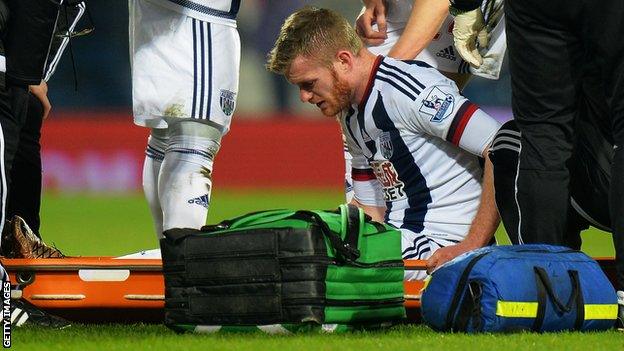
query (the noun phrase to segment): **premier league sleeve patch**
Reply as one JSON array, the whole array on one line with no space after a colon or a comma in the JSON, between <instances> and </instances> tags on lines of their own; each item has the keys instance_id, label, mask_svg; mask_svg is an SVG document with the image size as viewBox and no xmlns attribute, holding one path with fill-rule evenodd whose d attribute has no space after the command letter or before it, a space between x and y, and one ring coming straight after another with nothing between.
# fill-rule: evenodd
<instances>
[{"instance_id":1,"label":"premier league sleeve patch","mask_svg":"<svg viewBox=\"0 0 624 351\"><path fill-rule=\"evenodd\" d=\"M451 115L453 111L455 99L453 95L446 93L438 87L434 86L427 96L423 100L419 111L425 115L430 116L430 122L439 123Z\"/></svg>"}]
</instances>

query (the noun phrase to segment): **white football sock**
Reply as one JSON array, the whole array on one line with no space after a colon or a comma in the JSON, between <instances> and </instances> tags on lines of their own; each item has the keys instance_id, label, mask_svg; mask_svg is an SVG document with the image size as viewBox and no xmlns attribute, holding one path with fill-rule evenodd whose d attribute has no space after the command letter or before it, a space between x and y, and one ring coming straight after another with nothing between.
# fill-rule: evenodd
<instances>
[{"instance_id":1,"label":"white football sock","mask_svg":"<svg viewBox=\"0 0 624 351\"><path fill-rule=\"evenodd\" d=\"M146 151L146 156L144 161L142 179L144 193L153 219L155 231L158 237L162 236L163 228L163 216L158 194L158 180L162 162L164 158L168 141L166 129L152 129L151 135L149 136Z\"/></svg>"},{"instance_id":2,"label":"white football sock","mask_svg":"<svg viewBox=\"0 0 624 351\"><path fill-rule=\"evenodd\" d=\"M212 178L213 160L220 146L221 131L209 125L194 121L182 121L169 124L169 141L160 173L158 185L158 192L163 215L163 230L174 228L199 228L205 225L209 206L212 184Z\"/></svg>"}]
</instances>

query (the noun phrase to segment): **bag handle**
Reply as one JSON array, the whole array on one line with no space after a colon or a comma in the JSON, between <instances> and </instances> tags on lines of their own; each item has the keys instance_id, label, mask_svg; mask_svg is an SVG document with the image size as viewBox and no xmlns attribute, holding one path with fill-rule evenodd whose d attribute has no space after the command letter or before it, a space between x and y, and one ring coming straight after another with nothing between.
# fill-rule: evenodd
<instances>
[{"instance_id":1,"label":"bag handle","mask_svg":"<svg viewBox=\"0 0 624 351\"><path fill-rule=\"evenodd\" d=\"M357 242L355 247L351 244L345 241L336 233L332 231L324 220L316 212L305 210L301 210L296 212L291 218L296 218L298 217L303 218L318 225L321 229L322 233L329 239L331 244L338 254L338 258L343 260L346 262L354 263L360 256L360 252L357 248Z\"/></svg>"},{"instance_id":2,"label":"bag handle","mask_svg":"<svg viewBox=\"0 0 624 351\"><path fill-rule=\"evenodd\" d=\"M247 222L255 220L255 216L261 214L266 216L271 215L282 212L287 211L283 209L275 209L271 210L264 210L247 213L231 219L227 219L220 222L216 224L210 224L202 226L200 230L204 233L209 233L217 231L232 229L232 227L239 227L246 224ZM283 217L287 217L286 213Z\"/></svg>"},{"instance_id":3,"label":"bag handle","mask_svg":"<svg viewBox=\"0 0 624 351\"><path fill-rule=\"evenodd\" d=\"M349 246L357 250L358 247L359 237L363 229L364 222L362 219L362 215L363 211L356 206L349 204L343 204L339 206L343 223L343 227L342 229L347 231L343 236L345 245Z\"/></svg>"},{"instance_id":4,"label":"bag handle","mask_svg":"<svg viewBox=\"0 0 624 351\"><path fill-rule=\"evenodd\" d=\"M477 280L473 280L468 283L468 288L464 293L463 299L459 307L456 319L453 323L452 329L453 331L466 332L471 321L472 321L472 331L481 331L483 327L481 309L481 301L483 288L483 284Z\"/></svg>"},{"instance_id":5,"label":"bag handle","mask_svg":"<svg viewBox=\"0 0 624 351\"><path fill-rule=\"evenodd\" d=\"M536 318L532 327L533 331L540 331L543 323L547 301L547 297L552 301L558 313L568 313L576 306L576 318L574 328L576 330L580 330L584 320L584 302L577 270L568 270L568 274L570 278L572 289L570 296L565 306L555 293L551 282L546 271L542 267L534 266L534 271L536 280L538 307Z\"/></svg>"}]
</instances>

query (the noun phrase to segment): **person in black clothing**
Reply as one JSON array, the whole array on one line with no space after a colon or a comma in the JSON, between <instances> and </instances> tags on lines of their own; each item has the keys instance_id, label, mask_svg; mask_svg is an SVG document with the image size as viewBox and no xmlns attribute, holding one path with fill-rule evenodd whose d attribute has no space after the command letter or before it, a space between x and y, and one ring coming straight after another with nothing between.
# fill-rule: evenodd
<instances>
[{"instance_id":1,"label":"person in black clothing","mask_svg":"<svg viewBox=\"0 0 624 351\"><path fill-rule=\"evenodd\" d=\"M613 155L613 147L593 124L584 122L576 129L577 135L573 155L569 162L570 174L570 199L567 209L567 220L562 244L579 251L582 243L580 233L592 226L611 233L611 219L609 213L608 197L611 178L611 162ZM512 120L507 122L501 127L493 141L489 155L493 165L496 203L506 231L513 244L519 244L520 239L518 232L519 216L515 200L515 181L517 173L518 157L521 147L520 131L517 127L516 122Z\"/></svg>"},{"instance_id":2,"label":"person in black clothing","mask_svg":"<svg viewBox=\"0 0 624 351\"><path fill-rule=\"evenodd\" d=\"M598 73L598 66L594 65L586 68L588 73L580 86L585 96L580 102L575 120L572 154L566 165L570 173L569 191L570 195L566 210L567 217L561 243L577 250L581 247L580 231L587 229L590 225L603 230L612 232L612 225L609 210L609 195L611 180L611 169L614 153L610 127L609 111L604 99L602 83ZM497 207L501 215L506 230L513 244L520 244L522 239L518 230L520 215L516 201L516 180L518 168L518 155L521 149L521 134L516 121L509 121L502 126L493 142L490 153L494 168Z\"/></svg>"},{"instance_id":3,"label":"person in black clothing","mask_svg":"<svg viewBox=\"0 0 624 351\"><path fill-rule=\"evenodd\" d=\"M30 227L35 235L41 238L39 233L40 225L40 201L42 186L42 180L41 147L40 143L42 122L45 114L45 110L50 108L46 93L47 87L45 82L38 86L30 88L26 118L20 132L18 145L9 176L9 182L10 186L7 199L6 212L6 218L11 219L15 216L21 217ZM33 90L39 90L36 96Z\"/></svg>"},{"instance_id":4,"label":"person in black clothing","mask_svg":"<svg viewBox=\"0 0 624 351\"><path fill-rule=\"evenodd\" d=\"M601 131L597 136L614 147L609 167L611 178L609 190L602 199L608 198L610 218L616 257L617 283L620 324L624 324L624 150L624 40L624 27L620 24L624 16L624 3L620 0L605 0L598 4L589 0L505 0L506 30L512 90L512 106L514 117L521 135L521 145L517 177L514 183L514 195L518 218L506 223L519 243L566 244L568 225L574 221L575 214L569 211L570 190L574 185L570 176L573 153L579 144L579 130L585 122ZM475 25L470 29L473 48L480 29L479 23L473 21ZM477 7L481 0L461 0L469 3L463 11ZM597 104L603 107L600 112L586 108ZM579 116L585 120L579 123Z\"/></svg>"},{"instance_id":5,"label":"person in black clothing","mask_svg":"<svg viewBox=\"0 0 624 351\"><path fill-rule=\"evenodd\" d=\"M82 1L61 6L45 64L43 79L40 85L30 85L27 110L23 125L20 131L16 151L8 179L10 185L6 202L6 219L14 222L16 216L21 217L37 237L42 238L39 232L40 226L40 213L42 181L41 147L40 143L42 123L47 117L51 109L51 105L47 97L47 82L53 74L64 50L68 46L70 38L84 33L88 33L93 29L86 29L76 34L77 24L86 12L86 4Z\"/></svg>"},{"instance_id":6,"label":"person in black clothing","mask_svg":"<svg viewBox=\"0 0 624 351\"><path fill-rule=\"evenodd\" d=\"M41 190L41 164L39 139L42 121L50 110L45 80L49 78L58 60L52 59L62 52L64 47L63 40L70 37L72 29L68 27L65 31L60 33L61 46L56 31L60 12L68 6L78 6L78 4L60 0L0 0L0 184L0 231L2 231L1 249L3 254L27 251L35 256L18 256L22 257L64 257L58 250L48 247L30 230L22 218L9 222L12 235L7 236L3 229L8 215L19 214L25 217L34 224L37 232L39 225L39 210ZM37 324L58 327L64 327L68 325L67 321L50 315L40 310L25 300L12 300L12 322L19 326L27 320ZM12 187L10 196L8 186ZM19 286L13 287L19 290Z\"/></svg>"},{"instance_id":7,"label":"person in black clothing","mask_svg":"<svg viewBox=\"0 0 624 351\"><path fill-rule=\"evenodd\" d=\"M507 0L505 5L507 39L512 90L512 109L521 137L521 146L516 200L519 211L518 232L519 243L539 243L564 244L567 225L571 183L569 164L577 141L579 116L589 112L586 122L607 130L602 136L613 145L613 159L610 172L612 176L608 198L615 251L621 317L624 317L624 151L624 78L624 26L620 23L624 17L624 3L620 0L605 0L598 4L588 0L547 1L533 0ZM598 115L584 107L593 100L604 107L605 112Z\"/></svg>"},{"instance_id":8,"label":"person in black clothing","mask_svg":"<svg viewBox=\"0 0 624 351\"><path fill-rule=\"evenodd\" d=\"M8 188L11 184L10 176L13 171L19 172L21 180L32 180L32 176L39 180L36 184L30 184L30 188L40 188L40 160L38 140L40 135L41 120L43 116L41 104L46 95L36 89L41 85L50 46L54 32L56 20L60 6L51 1L22 0L1 2L1 16L4 21L1 24L3 54L6 63L5 72L0 75L0 126L2 130L0 143L2 154L0 167L2 180L0 188L0 212L1 216L0 229L4 227L4 222L7 218L7 204ZM24 166L29 164L39 165L36 170ZM19 201L13 201L13 208L20 208ZM35 87L36 95L29 93L30 86ZM29 112L30 105L37 110ZM14 159L18 168L12 168ZM32 201L34 197L28 196L28 201ZM41 194L36 195L37 200Z\"/></svg>"}]
</instances>

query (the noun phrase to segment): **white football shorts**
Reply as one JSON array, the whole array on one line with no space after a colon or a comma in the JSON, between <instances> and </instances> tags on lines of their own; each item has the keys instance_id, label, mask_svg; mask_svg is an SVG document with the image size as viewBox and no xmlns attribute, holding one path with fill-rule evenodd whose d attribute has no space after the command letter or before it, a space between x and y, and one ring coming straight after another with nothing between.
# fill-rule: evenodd
<instances>
[{"instance_id":1,"label":"white football shorts","mask_svg":"<svg viewBox=\"0 0 624 351\"><path fill-rule=\"evenodd\" d=\"M435 233L427 229L417 233L406 228L400 228L402 236L402 255L403 259L424 260L428 259L440 248L448 246L455 245L463 240L465 233L461 233L456 229L460 229L459 226L438 225L438 227L446 229L452 233ZM428 275L426 271L418 271L406 270L404 274L404 280L424 280ZM430 225L428 226L435 227L437 225ZM391 223L395 225L400 223Z\"/></svg>"},{"instance_id":2,"label":"white football shorts","mask_svg":"<svg viewBox=\"0 0 624 351\"><path fill-rule=\"evenodd\" d=\"M138 125L154 128L166 128L168 118L185 118L209 121L220 126L224 134L228 130L235 107L238 90L241 45L239 35L235 27L222 24L201 21L145 0L131 0L129 30L132 73L134 122Z\"/></svg>"}]
</instances>

